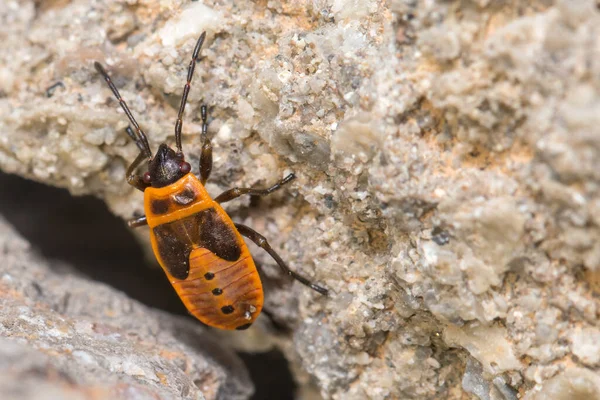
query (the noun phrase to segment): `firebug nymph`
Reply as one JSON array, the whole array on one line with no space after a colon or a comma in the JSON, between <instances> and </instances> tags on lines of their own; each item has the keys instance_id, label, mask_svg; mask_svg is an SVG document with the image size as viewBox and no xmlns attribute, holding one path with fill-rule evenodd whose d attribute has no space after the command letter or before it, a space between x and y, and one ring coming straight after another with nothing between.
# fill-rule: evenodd
<instances>
[{"instance_id":1,"label":"firebug nymph","mask_svg":"<svg viewBox=\"0 0 600 400\"><path fill-rule=\"evenodd\" d=\"M164 143L160 145L156 153L152 154L147 137L137 122L106 71L98 61L94 63L96 70L103 76L131 123L126 132L140 149L140 153L126 171L127 182L144 193L144 204L145 216L128 220L129 227L149 226L153 251L169 280L190 313L207 325L223 329L247 329L259 315L263 306L264 295L262 285L256 267L242 236L247 237L268 253L285 273L323 295L327 295L327 289L312 283L306 278L292 271L274 250L263 236L245 225L234 223L220 205L245 194L260 196L271 194L296 177L291 173L268 189L233 188L212 199L204 187L212 169L212 146L207 134L207 106L201 105L202 129L201 137L202 145L199 169L200 178L191 173L191 165L185 161L181 142L182 120L198 56L206 36L204 31L197 41L189 66L175 128L176 151ZM148 164L147 172L140 176L136 170L145 160Z\"/></svg>"}]
</instances>

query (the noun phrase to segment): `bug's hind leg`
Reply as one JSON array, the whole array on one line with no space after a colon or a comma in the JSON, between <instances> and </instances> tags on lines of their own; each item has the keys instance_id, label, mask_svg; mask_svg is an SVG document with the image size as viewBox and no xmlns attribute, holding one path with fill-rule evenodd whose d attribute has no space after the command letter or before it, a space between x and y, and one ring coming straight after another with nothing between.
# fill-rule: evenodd
<instances>
[{"instance_id":1,"label":"bug's hind leg","mask_svg":"<svg viewBox=\"0 0 600 400\"><path fill-rule=\"evenodd\" d=\"M201 115L203 123L202 126L202 133L201 135L202 147L199 166L200 172L200 182L204 185L209 178L212 170L212 166L213 162L212 157L212 145L207 133L208 126L207 117L207 106L202 104L201 109Z\"/></svg>"},{"instance_id":2,"label":"bug's hind leg","mask_svg":"<svg viewBox=\"0 0 600 400\"><path fill-rule=\"evenodd\" d=\"M221 194L214 199L218 203L223 203L234 199L246 194L252 195L263 196L270 194L279 189L284 185L295 179L294 173L287 175L287 176L270 187L265 189L241 188L233 188L226 191Z\"/></svg>"},{"instance_id":3,"label":"bug's hind leg","mask_svg":"<svg viewBox=\"0 0 600 400\"><path fill-rule=\"evenodd\" d=\"M143 192L149 185L138 175L137 175L136 171L139 166L146 158L146 154L142 151L136 158L129 167L126 172L127 183L134 187Z\"/></svg>"},{"instance_id":4,"label":"bug's hind leg","mask_svg":"<svg viewBox=\"0 0 600 400\"><path fill-rule=\"evenodd\" d=\"M265 250L277 263L282 270L287 274L298 281L323 295L328 295L328 290L311 282L311 281L289 269L287 265L269 244L265 237L247 226L235 223L235 226L238 230L240 234L251 240L257 245Z\"/></svg>"}]
</instances>

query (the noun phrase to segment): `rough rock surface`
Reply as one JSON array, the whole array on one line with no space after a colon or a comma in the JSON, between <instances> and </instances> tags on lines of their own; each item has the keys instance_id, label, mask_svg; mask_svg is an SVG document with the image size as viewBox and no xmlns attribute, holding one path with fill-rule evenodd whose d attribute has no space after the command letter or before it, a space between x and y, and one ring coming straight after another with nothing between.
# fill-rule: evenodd
<instances>
[{"instance_id":1,"label":"rough rock surface","mask_svg":"<svg viewBox=\"0 0 600 400\"><path fill-rule=\"evenodd\" d=\"M253 390L243 363L231 351L218 344L215 338L192 321L151 310L108 287L79 277L65 265L53 265L33 255L30 247L4 220L0 219L0 376L0 398L13 400L100 399L247 399Z\"/></svg>"},{"instance_id":2,"label":"rough rock surface","mask_svg":"<svg viewBox=\"0 0 600 400\"><path fill-rule=\"evenodd\" d=\"M194 39L205 29L209 34L184 120L185 148L195 169L199 152L199 106L202 99L210 106L215 168L208 189L215 194L231 186L267 185L292 169L299 177L287 190L255 204L245 198L227 206L234 218L263 232L293 267L331 288L332 296L325 299L295 283L292 291L280 277L271 260L257 251L257 260L266 267L268 305L277 321L294 328L292 340L282 343L298 371L308 372L324 397L338 399L428 398L533 399L576 394L581 398L600 398L599 378L600 208L600 14L593 0L528 1L354 0L274 1L226 0L4 1L0 12L2 48L0 55L0 165L3 170L104 198L114 212L126 218L142 210L141 195L124 184L124 170L137 151L123 131L128 122L92 67L92 60L104 62L156 148L162 140L170 140Z\"/></svg>"}]
</instances>

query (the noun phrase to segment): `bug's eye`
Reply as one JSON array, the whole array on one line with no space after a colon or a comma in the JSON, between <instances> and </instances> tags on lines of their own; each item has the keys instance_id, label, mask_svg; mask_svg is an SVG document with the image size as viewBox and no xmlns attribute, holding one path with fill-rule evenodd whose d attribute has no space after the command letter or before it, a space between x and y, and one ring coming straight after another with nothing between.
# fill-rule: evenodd
<instances>
[{"instance_id":1,"label":"bug's eye","mask_svg":"<svg viewBox=\"0 0 600 400\"><path fill-rule=\"evenodd\" d=\"M150 182L151 184L151 176L149 172L145 172L143 175L143 180L144 182L149 184Z\"/></svg>"},{"instance_id":2,"label":"bug's eye","mask_svg":"<svg viewBox=\"0 0 600 400\"><path fill-rule=\"evenodd\" d=\"M186 162L182 162L180 165L180 171L185 174L189 173L191 170L191 166L190 164Z\"/></svg>"}]
</instances>

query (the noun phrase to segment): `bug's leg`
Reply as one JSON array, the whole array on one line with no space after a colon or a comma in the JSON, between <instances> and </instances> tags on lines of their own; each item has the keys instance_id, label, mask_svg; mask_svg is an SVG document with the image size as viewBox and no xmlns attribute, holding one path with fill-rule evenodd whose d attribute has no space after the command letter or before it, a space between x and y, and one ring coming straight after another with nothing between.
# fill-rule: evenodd
<instances>
[{"instance_id":1,"label":"bug's leg","mask_svg":"<svg viewBox=\"0 0 600 400\"><path fill-rule=\"evenodd\" d=\"M282 186L295 179L295 175L292 173L276 183L272 186L268 188L264 189L242 188L233 188L226 191L221 194L214 199L218 203L223 203L229 201L246 194L260 196L264 196L274 192L282 187Z\"/></svg>"},{"instance_id":2,"label":"bug's leg","mask_svg":"<svg viewBox=\"0 0 600 400\"><path fill-rule=\"evenodd\" d=\"M128 184L134 187L143 192L149 185L145 182L143 180L140 176L135 173L140 163L146 159L146 155L143 150L136 158L129 167L126 172L126 177Z\"/></svg>"},{"instance_id":3,"label":"bug's leg","mask_svg":"<svg viewBox=\"0 0 600 400\"><path fill-rule=\"evenodd\" d=\"M323 295L328 295L328 290L311 282L311 281L289 269L287 265L269 244L267 240L260 234L247 226L242 224L234 223L240 234L251 240L258 246L264 249L277 263L282 270L287 274L298 281Z\"/></svg>"},{"instance_id":4,"label":"bug's leg","mask_svg":"<svg viewBox=\"0 0 600 400\"><path fill-rule=\"evenodd\" d=\"M135 228L148 225L147 224L147 221L146 216L140 216L142 217L133 218L128 220L127 223L130 228Z\"/></svg>"},{"instance_id":5,"label":"bug's leg","mask_svg":"<svg viewBox=\"0 0 600 400\"><path fill-rule=\"evenodd\" d=\"M202 132L201 136L202 146L199 169L200 169L200 182L204 185L209 178L212 170L212 145L210 140L207 134L208 125L207 118L207 106L202 104L201 109L201 115L203 123L202 126Z\"/></svg>"}]
</instances>

